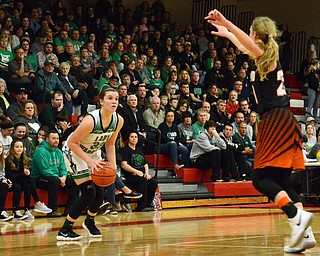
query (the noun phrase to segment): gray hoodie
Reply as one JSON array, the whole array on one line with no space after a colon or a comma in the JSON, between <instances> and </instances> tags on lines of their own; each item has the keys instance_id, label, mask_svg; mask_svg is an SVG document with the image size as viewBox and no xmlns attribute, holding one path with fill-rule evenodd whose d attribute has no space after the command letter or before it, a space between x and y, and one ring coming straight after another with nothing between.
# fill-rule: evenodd
<instances>
[{"instance_id":1,"label":"gray hoodie","mask_svg":"<svg viewBox=\"0 0 320 256\"><path fill-rule=\"evenodd\" d=\"M201 155L205 153L210 152L213 150L219 150L226 149L226 144L224 140L222 139L217 140L214 136L212 138L209 134L207 130L203 130L199 135L195 141L192 147L190 155L190 159L192 160L197 158Z\"/></svg>"}]
</instances>

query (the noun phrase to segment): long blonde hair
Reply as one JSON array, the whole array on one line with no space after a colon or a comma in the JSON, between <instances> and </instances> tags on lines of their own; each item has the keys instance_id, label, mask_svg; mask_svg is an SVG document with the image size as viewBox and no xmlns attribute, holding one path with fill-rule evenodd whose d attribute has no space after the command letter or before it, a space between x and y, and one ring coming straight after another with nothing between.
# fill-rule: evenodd
<instances>
[{"instance_id":1,"label":"long blonde hair","mask_svg":"<svg viewBox=\"0 0 320 256\"><path fill-rule=\"evenodd\" d=\"M277 42L275 40L277 37L277 32L276 25L274 21L267 17L256 17L253 21L252 26L252 30L260 37L255 43L264 51L263 55L256 59L255 60L257 68L257 72L259 73L261 80L264 80L269 72L271 67L279 58L279 51Z\"/></svg>"}]
</instances>

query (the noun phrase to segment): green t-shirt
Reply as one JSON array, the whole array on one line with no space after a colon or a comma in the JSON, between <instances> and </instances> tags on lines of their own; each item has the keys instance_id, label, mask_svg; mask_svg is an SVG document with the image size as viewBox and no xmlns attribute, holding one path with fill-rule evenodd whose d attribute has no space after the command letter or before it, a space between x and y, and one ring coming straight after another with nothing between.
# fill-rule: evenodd
<instances>
[{"instance_id":1,"label":"green t-shirt","mask_svg":"<svg viewBox=\"0 0 320 256\"><path fill-rule=\"evenodd\" d=\"M107 31L105 35L105 39L108 38L110 38L112 43L115 43L117 39L117 34L115 32Z\"/></svg>"},{"instance_id":2,"label":"green t-shirt","mask_svg":"<svg viewBox=\"0 0 320 256\"><path fill-rule=\"evenodd\" d=\"M164 85L163 81L160 79L154 79L154 78L150 80L150 86L154 88L154 87L158 87L160 90L161 91L163 89Z\"/></svg>"},{"instance_id":3,"label":"green t-shirt","mask_svg":"<svg viewBox=\"0 0 320 256\"><path fill-rule=\"evenodd\" d=\"M204 130L204 125L200 126L198 122L197 122L192 125L192 126L194 130L194 138L196 139L199 135L200 132Z\"/></svg>"},{"instance_id":4,"label":"green t-shirt","mask_svg":"<svg viewBox=\"0 0 320 256\"><path fill-rule=\"evenodd\" d=\"M8 69L8 62L14 58L12 52L7 50L0 50L0 71L4 71L6 72L8 71L7 67Z\"/></svg>"},{"instance_id":5,"label":"green t-shirt","mask_svg":"<svg viewBox=\"0 0 320 256\"><path fill-rule=\"evenodd\" d=\"M53 41L54 48L55 47L57 46L60 47L62 51L64 51L64 47L65 43L70 42L71 42L70 38L67 38L67 40L63 42L59 36L56 36Z\"/></svg>"},{"instance_id":6,"label":"green t-shirt","mask_svg":"<svg viewBox=\"0 0 320 256\"><path fill-rule=\"evenodd\" d=\"M70 40L74 47L75 51L75 52L79 57L80 55L80 49L83 45L80 41L76 41Z\"/></svg>"}]
</instances>

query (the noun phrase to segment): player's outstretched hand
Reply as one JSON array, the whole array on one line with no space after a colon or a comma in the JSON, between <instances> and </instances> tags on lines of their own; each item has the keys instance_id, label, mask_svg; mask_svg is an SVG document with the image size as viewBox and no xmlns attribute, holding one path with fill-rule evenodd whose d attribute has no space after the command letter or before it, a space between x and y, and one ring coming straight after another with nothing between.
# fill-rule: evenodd
<instances>
[{"instance_id":1,"label":"player's outstretched hand","mask_svg":"<svg viewBox=\"0 0 320 256\"><path fill-rule=\"evenodd\" d=\"M215 10L209 12L207 16L203 19L205 19L210 23L213 25L217 25L226 26L228 21L219 11L215 9Z\"/></svg>"},{"instance_id":2,"label":"player's outstretched hand","mask_svg":"<svg viewBox=\"0 0 320 256\"><path fill-rule=\"evenodd\" d=\"M106 163L105 161L101 159L97 160L98 159L93 159L91 158L87 163L88 166L91 167L91 171L95 171L99 172L99 168L103 168L103 165L107 164Z\"/></svg>"}]
</instances>

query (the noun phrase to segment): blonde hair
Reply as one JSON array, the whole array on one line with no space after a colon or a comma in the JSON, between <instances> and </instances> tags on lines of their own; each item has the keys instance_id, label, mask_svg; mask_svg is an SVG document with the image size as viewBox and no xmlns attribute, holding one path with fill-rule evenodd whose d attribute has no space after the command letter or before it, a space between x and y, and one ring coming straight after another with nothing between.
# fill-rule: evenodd
<instances>
[{"instance_id":1,"label":"blonde hair","mask_svg":"<svg viewBox=\"0 0 320 256\"><path fill-rule=\"evenodd\" d=\"M307 75L311 73L311 72L315 70L316 66L319 64L319 60L317 59L312 59L312 60L309 67L307 69Z\"/></svg>"},{"instance_id":2,"label":"blonde hair","mask_svg":"<svg viewBox=\"0 0 320 256\"><path fill-rule=\"evenodd\" d=\"M257 68L257 72L259 73L261 80L264 80L269 72L271 67L279 58L279 51L277 42L275 40L277 37L277 32L276 25L274 21L267 17L256 17L253 21L252 26L252 30L257 34L259 38L256 42L259 48L260 48L265 52L259 58L255 59L256 64Z\"/></svg>"}]
</instances>

